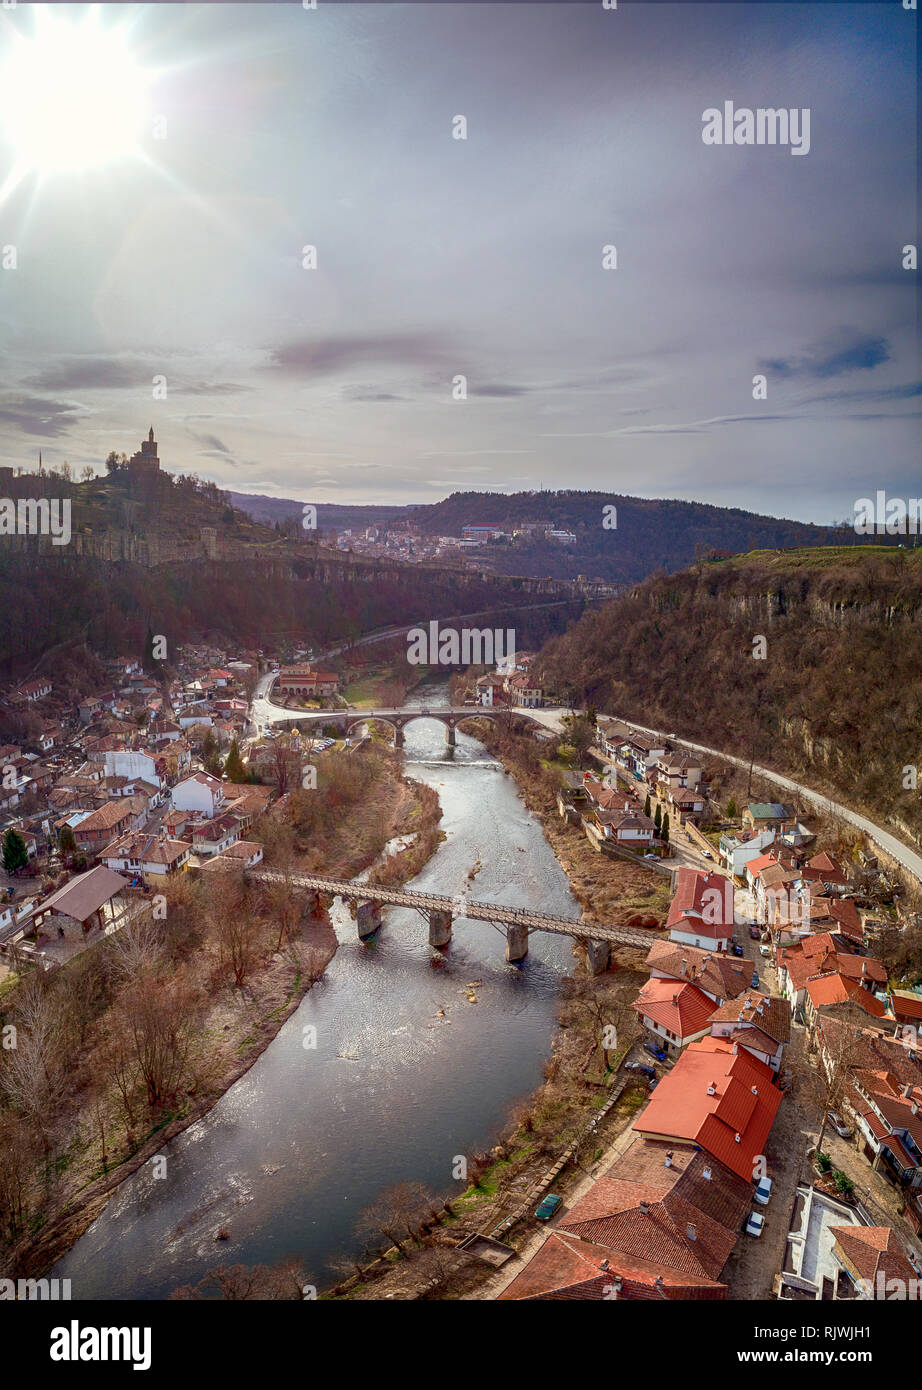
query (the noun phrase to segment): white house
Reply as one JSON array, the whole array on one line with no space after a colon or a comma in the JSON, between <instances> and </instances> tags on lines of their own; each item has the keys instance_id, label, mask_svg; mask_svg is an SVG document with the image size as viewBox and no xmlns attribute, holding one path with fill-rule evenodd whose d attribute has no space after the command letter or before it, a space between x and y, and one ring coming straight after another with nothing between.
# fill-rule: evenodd
<instances>
[{"instance_id":1,"label":"white house","mask_svg":"<svg viewBox=\"0 0 922 1390\"><path fill-rule=\"evenodd\" d=\"M721 836L719 847L721 857L726 867L734 877L740 879L744 878L747 864L753 860L762 856L764 852L776 839L776 831L766 829L755 833L747 840L731 834Z\"/></svg>"},{"instance_id":2,"label":"white house","mask_svg":"<svg viewBox=\"0 0 922 1390\"><path fill-rule=\"evenodd\" d=\"M190 843L155 835L148 835L131 833L113 844L102 857L102 862L113 871L139 872L145 876L162 878L182 868L188 860L191 850Z\"/></svg>"},{"instance_id":3,"label":"white house","mask_svg":"<svg viewBox=\"0 0 922 1390\"><path fill-rule=\"evenodd\" d=\"M154 757L142 751L110 750L105 753L105 769L107 775L143 781L159 789L161 783Z\"/></svg>"},{"instance_id":4,"label":"white house","mask_svg":"<svg viewBox=\"0 0 922 1390\"><path fill-rule=\"evenodd\" d=\"M176 784L172 792L172 806L178 810L197 811L209 819L220 813L225 805L225 798L221 781L210 774L203 772L198 772Z\"/></svg>"}]
</instances>

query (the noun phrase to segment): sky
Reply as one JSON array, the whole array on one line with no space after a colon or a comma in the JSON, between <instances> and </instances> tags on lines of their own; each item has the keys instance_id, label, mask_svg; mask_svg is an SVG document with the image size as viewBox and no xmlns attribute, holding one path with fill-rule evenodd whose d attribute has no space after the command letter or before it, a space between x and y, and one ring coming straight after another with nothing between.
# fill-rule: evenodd
<instances>
[{"instance_id":1,"label":"sky","mask_svg":"<svg viewBox=\"0 0 922 1390\"><path fill-rule=\"evenodd\" d=\"M586 488L640 496L692 499L821 523L851 516L857 497L920 495L917 272L902 269L903 247L916 241L916 15L896 5L800 4L332 4L296 4L102 5L98 27L118 33L148 90L136 145L88 168L22 167L22 128L0 114L0 248L15 246L15 268L0 269L0 464L101 468L110 449L132 454L152 423L165 469L211 478L224 488L323 502L428 503L454 491ZM810 109L809 153L781 145L705 145L703 112L737 108ZM36 35L36 5L0 10L0 73ZM113 131L128 106L110 65L76 75L95 95L111 91ZM83 24L89 6L52 5L52 23ZM604 246L616 247L617 269L602 268ZM316 268L304 268L303 247L316 246Z\"/></svg>"}]
</instances>

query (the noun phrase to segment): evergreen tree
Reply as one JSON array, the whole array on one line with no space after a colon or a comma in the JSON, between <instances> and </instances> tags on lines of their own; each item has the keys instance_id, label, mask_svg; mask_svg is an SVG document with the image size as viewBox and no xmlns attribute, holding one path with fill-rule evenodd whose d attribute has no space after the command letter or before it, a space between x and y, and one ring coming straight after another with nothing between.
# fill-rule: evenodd
<instances>
[{"instance_id":1,"label":"evergreen tree","mask_svg":"<svg viewBox=\"0 0 922 1390\"><path fill-rule=\"evenodd\" d=\"M670 833L670 820L669 815L667 812L664 817L662 826L661 837L665 843L669 843Z\"/></svg>"},{"instance_id":2,"label":"evergreen tree","mask_svg":"<svg viewBox=\"0 0 922 1390\"><path fill-rule=\"evenodd\" d=\"M654 818L654 824L658 836L661 830L662 818L661 809L659 803L657 803Z\"/></svg>"},{"instance_id":3,"label":"evergreen tree","mask_svg":"<svg viewBox=\"0 0 922 1390\"><path fill-rule=\"evenodd\" d=\"M28 864L28 854L25 839L11 826L4 837L2 851L2 861L4 870L9 874L13 874Z\"/></svg>"},{"instance_id":4,"label":"evergreen tree","mask_svg":"<svg viewBox=\"0 0 922 1390\"><path fill-rule=\"evenodd\" d=\"M651 798L649 792L646 797L644 808L644 815L649 818L651 810Z\"/></svg>"},{"instance_id":5,"label":"evergreen tree","mask_svg":"<svg viewBox=\"0 0 922 1390\"><path fill-rule=\"evenodd\" d=\"M739 814L737 804L734 797L731 796L726 808L726 814L729 819L736 819Z\"/></svg>"},{"instance_id":6,"label":"evergreen tree","mask_svg":"<svg viewBox=\"0 0 922 1390\"><path fill-rule=\"evenodd\" d=\"M224 766L224 771L229 781L240 784L247 780L246 773L240 754L236 736L234 736Z\"/></svg>"},{"instance_id":7,"label":"evergreen tree","mask_svg":"<svg viewBox=\"0 0 922 1390\"><path fill-rule=\"evenodd\" d=\"M206 771L215 776L221 776L223 766L218 753L218 743L209 728L204 737L201 748L202 760Z\"/></svg>"},{"instance_id":8,"label":"evergreen tree","mask_svg":"<svg viewBox=\"0 0 922 1390\"><path fill-rule=\"evenodd\" d=\"M61 854L66 858L74 854L77 848L73 828L68 824L64 824L61 828L58 834L58 844Z\"/></svg>"}]
</instances>

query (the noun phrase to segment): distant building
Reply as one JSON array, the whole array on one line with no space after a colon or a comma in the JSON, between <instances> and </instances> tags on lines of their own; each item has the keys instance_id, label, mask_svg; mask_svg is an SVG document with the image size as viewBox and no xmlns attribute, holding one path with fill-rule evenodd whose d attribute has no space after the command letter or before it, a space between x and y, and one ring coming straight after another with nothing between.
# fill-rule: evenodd
<instances>
[{"instance_id":1,"label":"distant building","mask_svg":"<svg viewBox=\"0 0 922 1390\"><path fill-rule=\"evenodd\" d=\"M156 443L152 426L151 425L147 440L142 441L140 450L133 455L129 461L129 468L133 471L144 473L154 473L159 472L160 466Z\"/></svg>"}]
</instances>

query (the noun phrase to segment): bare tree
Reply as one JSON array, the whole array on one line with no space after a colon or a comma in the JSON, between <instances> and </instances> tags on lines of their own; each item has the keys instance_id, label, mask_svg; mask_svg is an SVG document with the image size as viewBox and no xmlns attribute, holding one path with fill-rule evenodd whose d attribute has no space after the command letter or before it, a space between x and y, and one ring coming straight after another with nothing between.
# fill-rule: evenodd
<instances>
[{"instance_id":1,"label":"bare tree","mask_svg":"<svg viewBox=\"0 0 922 1390\"><path fill-rule=\"evenodd\" d=\"M131 1038L140 1076L146 1089L148 1106L152 1110L164 1103L176 1090L184 1078L192 1037L193 993L179 978L156 979L146 976L124 992L118 1007L123 1010L128 1032Z\"/></svg>"},{"instance_id":2,"label":"bare tree","mask_svg":"<svg viewBox=\"0 0 922 1390\"><path fill-rule=\"evenodd\" d=\"M173 1300L252 1301L302 1300L308 1279L299 1259L292 1256L283 1259L273 1266L261 1265L250 1266L239 1264L230 1266L220 1265L210 1271L197 1284L181 1286L170 1295Z\"/></svg>"},{"instance_id":3,"label":"bare tree","mask_svg":"<svg viewBox=\"0 0 922 1390\"><path fill-rule=\"evenodd\" d=\"M413 1240L420 1225L427 1215L432 1215L432 1199L421 1184L413 1182L400 1182L389 1187L361 1212L357 1227L358 1233L364 1236L382 1235L403 1255L407 1254L403 1241L408 1238Z\"/></svg>"},{"instance_id":4,"label":"bare tree","mask_svg":"<svg viewBox=\"0 0 922 1390\"><path fill-rule=\"evenodd\" d=\"M816 1144L816 1153L821 1152L828 1124L829 1112L840 1108L849 1090L854 1070L861 1060L862 1046L857 1030L844 1022L840 1027L826 1031L817 1030L814 1039L816 1050L813 1055L802 1058L794 1067L795 1077L804 1090L810 1108L821 1117L819 1133Z\"/></svg>"}]
</instances>

